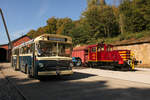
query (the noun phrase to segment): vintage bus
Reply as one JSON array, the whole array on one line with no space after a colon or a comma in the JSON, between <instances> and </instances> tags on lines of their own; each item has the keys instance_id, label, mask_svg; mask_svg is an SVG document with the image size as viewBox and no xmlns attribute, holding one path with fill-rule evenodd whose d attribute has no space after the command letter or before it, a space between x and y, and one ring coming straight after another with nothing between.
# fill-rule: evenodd
<instances>
[{"instance_id":1,"label":"vintage bus","mask_svg":"<svg viewBox=\"0 0 150 100\"><path fill-rule=\"evenodd\" d=\"M25 73L30 77L38 78L38 76L49 75L69 75L73 74L72 67L72 60L71 56L72 48L72 40L70 37L61 35L51 34L43 34L45 35L38 36L38 37L34 39L24 43L12 49L12 66L15 70L19 70Z\"/></svg>"}]
</instances>

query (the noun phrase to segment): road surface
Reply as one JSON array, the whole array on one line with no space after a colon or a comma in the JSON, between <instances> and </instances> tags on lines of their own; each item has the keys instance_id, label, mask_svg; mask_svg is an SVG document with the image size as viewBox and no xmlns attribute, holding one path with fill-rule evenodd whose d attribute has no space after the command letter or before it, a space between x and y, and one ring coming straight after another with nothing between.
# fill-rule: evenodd
<instances>
[{"instance_id":1,"label":"road surface","mask_svg":"<svg viewBox=\"0 0 150 100\"><path fill-rule=\"evenodd\" d=\"M13 70L8 63L2 63L0 66L1 70L4 74L4 76L8 78L11 82L17 86L27 98L29 100L150 100L150 85L149 80L148 78L145 82L145 76L147 79L150 75L150 70L141 70L133 72L124 72L107 70L95 69L88 68L84 69L74 69L74 75L70 76L60 77L51 77L47 76L40 79L42 80L30 79L28 79L26 75L24 73L17 71L13 71ZM141 76L140 78L138 77Z\"/></svg>"}]
</instances>

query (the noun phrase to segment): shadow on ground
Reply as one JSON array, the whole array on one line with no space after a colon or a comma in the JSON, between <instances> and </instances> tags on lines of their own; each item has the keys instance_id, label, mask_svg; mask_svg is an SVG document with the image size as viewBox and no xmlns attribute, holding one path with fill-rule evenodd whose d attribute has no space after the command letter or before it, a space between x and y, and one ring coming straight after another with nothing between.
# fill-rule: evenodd
<instances>
[{"instance_id":1,"label":"shadow on ground","mask_svg":"<svg viewBox=\"0 0 150 100\"><path fill-rule=\"evenodd\" d=\"M116 88L114 87L118 85L115 82L110 84L107 80L101 79L95 79L92 77L101 78L94 75L89 74L77 73L75 71L74 75L69 76L57 77L48 77L50 76L41 77L41 80L38 80L26 78L19 78L19 76L9 76L8 74L6 78L8 79L16 85L23 93L29 100L150 100L150 88L138 88L126 86L124 83L122 86L124 88ZM149 87L150 87L150 85L142 84L141 82L141 86L145 85ZM12 91L14 90L10 91L9 91L8 95L15 91ZM6 91L6 89L3 89L2 91ZM0 79L0 82L4 80ZM0 86L3 87L4 84ZM1 88L2 89L1 87L0 90L1 92Z\"/></svg>"},{"instance_id":2,"label":"shadow on ground","mask_svg":"<svg viewBox=\"0 0 150 100\"><path fill-rule=\"evenodd\" d=\"M65 76L43 76L39 77L39 80L42 81L63 81L76 80L82 79L94 76L97 76L95 75L89 74L85 74L77 72L73 72L75 73L73 75Z\"/></svg>"},{"instance_id":3,"label":"shadow on ground","mask_svg":"<svg viewBox=\"0 0 150 100\"><path fill-rule=\"evenodd\" d=\"M103 80L99 81L83 81L79 79L83 79L94 76L92 75L78 73L76 73L72 76L58 77L50 77L46 76L44 81L38 81L34 82L34 79L20 79L13 77L10 76L6 78L16 83L17 85L29 99L30 100L50 100L48 99L55 100L148 100L150 99L150 95L149 94L150 88L145 89L139 88L132 88L134 87L128 88L114 88L116 89L109 88L108 84L107 86L107 81Z\"/></svg>"}]
</instances>

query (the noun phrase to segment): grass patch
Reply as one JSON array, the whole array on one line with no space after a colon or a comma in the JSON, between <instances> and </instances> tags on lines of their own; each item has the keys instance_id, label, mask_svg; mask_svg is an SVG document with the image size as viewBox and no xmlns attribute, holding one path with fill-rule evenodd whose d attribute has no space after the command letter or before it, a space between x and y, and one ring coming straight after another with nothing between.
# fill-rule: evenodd
<instances>
[{"instance_id":1,"label":"grass patch","mask_svg":"<svg viewBox=\"0 0 150 100\"><path fill-rule=\"evenodd\" d=\"M105 43L112 43L118 41L126 40L135 39L139 39L145 37L150 37L150 31L142 31L144 32L131 33L127 33L116 36L118 37L108 38L101 38L97 40L97 43L103 41L104 39Z\"/></svg>"}]
</instances>

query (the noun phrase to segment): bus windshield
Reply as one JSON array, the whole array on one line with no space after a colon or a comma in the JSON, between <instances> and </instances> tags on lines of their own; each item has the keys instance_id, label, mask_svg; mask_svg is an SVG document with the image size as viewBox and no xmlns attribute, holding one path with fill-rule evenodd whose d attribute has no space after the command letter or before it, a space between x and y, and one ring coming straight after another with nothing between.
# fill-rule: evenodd
<instances>
[{"instance_id":1,"label":"bus windshield","mask_svg":"<svg viewBox=\"0 0 150 100\"><path fill-rule=\"evenodd\" d=\"M57 56L70 57L71 55L71 49L72 47L71 46L73 45L69 44L62 43L52 42L40 42L37 46L37 50L38 56L43 57Z\"/></svg>"},{"instance_id":2,"label":"bus windshield","mask_svg":"<svg viewBox=\"0 0 150 100\"><path fill-rule=\"evenodd\" d=\"M58 56L69 57L71 57L71 51L72 45L68 44L66 44L58 43Z\"/></svg>"}]
</instances>

